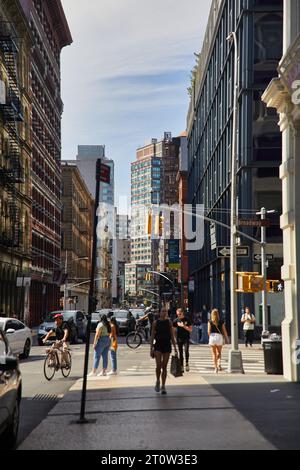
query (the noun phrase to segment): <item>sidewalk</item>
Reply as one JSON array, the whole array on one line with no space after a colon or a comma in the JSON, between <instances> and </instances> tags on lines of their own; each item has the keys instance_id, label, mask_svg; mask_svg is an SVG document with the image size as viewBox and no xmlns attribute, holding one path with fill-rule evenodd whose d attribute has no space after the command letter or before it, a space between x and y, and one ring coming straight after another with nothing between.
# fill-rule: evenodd
<instances>
[{"instance_id":1,"label":"sidewalk","mask_svg":"<svg viewBox=\"0 0 300 470\"><path fill-rule=\"evenodd\" d=\"M300 385L289 384L281 377L261 375L240 375L228 376L226 372L218 375L206 375L205 378L196 373L185 374L184 377L176 379L170 376L167 384L168 396L162 396L154 392L153 362L148 371L135 367L114 377L89 379L86 410L88 419L96 420L95 423L83 425L73 424L79 416L82 380L78 381L47 417L22 444L20 449L68 450L192 450L215 449L300 449ZM144 364L147 356L141 351L134 357Z\"/></svg>"}]
</instances>

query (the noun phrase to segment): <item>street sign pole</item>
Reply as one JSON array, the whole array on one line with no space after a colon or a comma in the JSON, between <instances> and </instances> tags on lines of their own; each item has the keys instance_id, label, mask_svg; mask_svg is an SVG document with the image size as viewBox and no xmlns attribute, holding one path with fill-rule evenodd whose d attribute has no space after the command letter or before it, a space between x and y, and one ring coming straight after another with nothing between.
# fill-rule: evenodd
<instances>
[{"instance_id":1,"label":"street sign pole","mask_svg":"<svg viewBox=\"0 0 300 470\"><path fill-rule=\"evenodd\" d=\"M85 417L86 397L87 383L87 378L89 358L90 343L91 325L91 315L95 308L94 293L95 274L97 251L97 237L98 209L100 197L101 166L101 159L98 159L96 165L96 185L95 202L94 215L93 238L92 259L90 284L89 295L88 316L88 320L86 338L85 358L84 365L84 369L81 404L80 417L76 424L85 424L95 422L95 420L87 420Z\"/></svg>"},{"instance_id":2,"label":"street sign pole","mask_svg":"<svg viewBox=\"0 0 300 470\"><path fill-rule=\"evenodd\" d=\"M264 224L262 224L261 231L261 268L263 280L262 302L263 332L268 331L267 308L267 275L266 252L266 228ZM266 209L262 207L261 212L261 221L266 220Z\"/></svg>"},{"instance_id":3,"label":"street sign pole","mask_svg":"<svg viewBox=\"0 0 300 470\"><path fill-rule=\"evenodd\" d=\"M238 147L238 89L239 85L238 68L239 64L237 35L235 32L231 32L227 39L233 43L234 57L234 95L232 133L232 151L231 174L231 235L230 239L231 243L230 266L230 272L231 326L231 349L229 354L228 373L244 373L242 357L238 342L238 323L237 300L237 278L236 274L237 270L237 169Z\"/></svg>"}]
</instances>

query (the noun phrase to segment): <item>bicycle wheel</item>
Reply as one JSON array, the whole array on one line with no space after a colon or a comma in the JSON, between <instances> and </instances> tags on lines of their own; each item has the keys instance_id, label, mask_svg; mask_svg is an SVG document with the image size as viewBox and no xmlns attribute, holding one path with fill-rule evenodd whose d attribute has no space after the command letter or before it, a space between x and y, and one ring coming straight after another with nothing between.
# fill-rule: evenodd
<instances>
[{"instance_id":1,"label":"bicycle wheel","mask_svg":"<svg viewBox=\"0 0 300 470\"><path fill-rule=\"evenodd\" d=\"M44 374L45 378L49 381L51 381L55 374L56 368L56 355L52 353L48 353L48 354L45 359L44 364Z\"/></svg>"},{"instance_id":2,"label":"bicycle wheel","mask_svg":"<svg viewBox=\"0 0 300 470\"><path fill-rule=\"evenodd\" d=\"M142 338L141 334L136 332L131 332L133 333L129 333L126 338L126 343L128 347L132 349L136 349L140 346L142 342Z\"/></svg>"},{"instance_id":3,"label":"bicycle wheel","mask_svg":"<svg viewBox=\"0 0 300 470\"><path fill-rule=\"evenodd\" d=\"M67 378L70 374L72 365L72 360L70 352L67 352L66 354L68 357L68 367L65 366L61 367L61 370L63 377Z\"/></svg>"}]
</instances>

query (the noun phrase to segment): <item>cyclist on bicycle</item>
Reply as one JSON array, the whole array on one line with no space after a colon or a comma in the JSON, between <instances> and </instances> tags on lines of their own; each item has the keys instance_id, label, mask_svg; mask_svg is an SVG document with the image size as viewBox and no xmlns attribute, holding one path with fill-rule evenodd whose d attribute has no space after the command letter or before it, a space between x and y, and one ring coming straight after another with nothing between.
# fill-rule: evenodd
<instances>
[{"instance_id":1,"label":"cyclist on bicycle","mask_svg":"<svg viewBox=\"0 0 300 470\"><path fill-rule=\"evenodd\" d=\"M68 323L63 321L63 314L57 314L54 318L55 323L57 327L50 331L43 340L43 343L46 343L51 336L56 336L56 342L53 344L51 349L57 349L59 350L62 346L62 365L68 366L68 355L67 353L69 348L70 340L70 332L69 328Z\"/></svg>"}]
</instances>

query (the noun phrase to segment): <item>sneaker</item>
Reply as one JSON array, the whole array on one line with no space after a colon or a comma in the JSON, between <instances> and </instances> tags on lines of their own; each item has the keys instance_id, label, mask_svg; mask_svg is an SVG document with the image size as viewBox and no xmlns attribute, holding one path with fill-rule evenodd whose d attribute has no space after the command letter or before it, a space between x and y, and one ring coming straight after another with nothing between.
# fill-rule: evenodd
<instances>
[{"instance_id":1,"label":"sneaker","mask_svg":"<svg viewBox=\"0 0 300 470\"><path fill-rule=\"evenodd\" d=\"M218 374L219 371L218 368L215 368L215 374Z\"/></svg>"},{"instance_id":2,"label":"sneaker","mask_svg":"<svg viewBox=\"0 0 300 470\"><path fill-rule=\"evenodd\" d=\"M161 388L161 393L162 395L166 395L167 393L167 392L164 386Z\"/></svg>"},{"instance_id":3,"label":"sneaker","mask_svg":"<svg viewBox=\"0 0 300 470\"><path fill-rule=\"evenodd\" d=\"M186 372L189 372L190 371L189 364L186 364Z\"/></svg>"},{"instance_id":4,"label":"sneaker","mask_svg":"<svg viewBox=\"0 0 300 470\"><path fill-rule=\"evenodd\" d=\"M96 377L97 374L93 371L91 372L86 376L89 377Z\"/></svg>"},{"instance_id":5,"label":"sneaker","mask_svg":"<svg viewBox=\"0 0 300 470\"><path fill-rule=\"evenodd\" d=\"M157 381L155 386L155 390L158 394L160 391L160 383L161 382Z\"/></svg>"},{"instance_id":6,"label":"sneaker","mask_svg":"<svg viewBox=\"0 0 300 470\"><path fill-rule=\"evenodd\" d=\"M117 375L117 371L111 371L106 375L110 376Z\"/></svg>"},{"instance_id":7,"label":"sneaker","mask_svg":"<svg viewBox=\"0 0 300 470\"><path fill-rule=\"evenodd\" d=\"M218 371L221 372L222 370L222 366L220 364L218 367Z\"/></svg>"},{"instance_id":8,"label":"sneaker","mask_svg":"<svg viewBox=\"0 0 300 470\"><path fill-rule=\"evenodd\" d=\"M101 371L97 376L99 377L106 376L107 375L106 371Z\"/></svg>"},{"instance_id":9,"label":"sneaker","mask_svg":"<svg viewBox=\"0 0 300 470\"><path fill-rule=\"evenodd\" d=\"M181 369L183 375L184 372L184 368L183 365Z\"/></svg>"}]
</instances>

